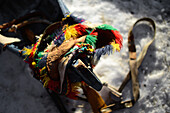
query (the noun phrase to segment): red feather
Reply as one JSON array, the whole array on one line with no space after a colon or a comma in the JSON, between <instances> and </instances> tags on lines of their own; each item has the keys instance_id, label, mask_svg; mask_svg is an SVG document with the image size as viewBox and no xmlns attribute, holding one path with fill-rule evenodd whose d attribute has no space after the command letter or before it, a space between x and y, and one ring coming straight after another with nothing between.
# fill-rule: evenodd
<instances>
[{"instance_id":1,"label":"red feather","mask_svg":"<svg viewBox=\"0 0 170 113\"><path fill-rule=\"evenodd\" d=\"M118 45L119 43L120 50L122 47L123 38L119 32L120 31L115 30L111 30L112 34L113 33L115 37L115 41Z\"/></svg>"}]
</instances>

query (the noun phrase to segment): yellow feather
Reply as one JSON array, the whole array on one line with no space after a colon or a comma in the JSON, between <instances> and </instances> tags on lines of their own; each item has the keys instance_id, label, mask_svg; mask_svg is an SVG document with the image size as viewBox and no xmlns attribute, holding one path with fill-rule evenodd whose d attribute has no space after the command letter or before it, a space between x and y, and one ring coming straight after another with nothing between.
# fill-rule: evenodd
<instances>
[{"instance_id":1,"label":"yellow feather","mask_svg":"<svg viewBox=\"0 0 170 113\"><path fill-rule=\"evenodd\" d=\"M118 43L117 45L113 39L113 42L111 44L113 49L113 53L115 50L120 51L120 48Z\"/></svg>"},{"instance_id":2,"label":"yellow feather","mask_svg":"<svg viewBox=\"0 0 170 113\"><path fill-rule=\"evenodd\" d=\"M74 27L77 25L73 25L68 27L67 27L65 31L65 40L68 40L72 37L78 37L79 34L78 33Z\"/></svg>"}]
</instances>

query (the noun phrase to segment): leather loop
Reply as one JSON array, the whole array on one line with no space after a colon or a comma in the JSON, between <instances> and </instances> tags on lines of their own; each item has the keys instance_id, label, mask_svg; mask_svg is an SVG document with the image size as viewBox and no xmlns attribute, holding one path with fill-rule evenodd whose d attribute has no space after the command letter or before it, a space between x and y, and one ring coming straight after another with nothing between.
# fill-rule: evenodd
<instances>
[{"instance_id":1,"label":"leather loop","mask_svg":"<svg viewBox=\"0 0 170 113\"><path fill-rule=\"evenodd\" d=\"M149 47L155 39L156 30L156 26L153 20L149 18L142 18L138 20L137 20L130 30L129 33L128 40L129 56L130 60L129 62L130 66L130 70L126 77L122 83L118 91L121 92L122 92L122 91L130 79L132 79L132 85L133 95L134 99L130 101L134 102L133 103L133 104L138 100L139 96L139 83L137 77L138 79L138 69L140 66L146 54ZM132 31L136 25L140 22L142 21L146 21L150 23L152 25L154 34L153 39L145 45L139 56L136 61L136 50L134 41L134 37ZM126 103L127 102L123 103L126 104ZM133 106L132 104L131 106Z\"/></svg>"},{"instance_id":2,"label":"leather loop","mask_svg":"<svg viewBox=\"0 0 170 113\"><path fill-rule=\"evenodd\" d=\"M40 44L38 48L38 52L39 51L43 50L46 46L46 42L44 41L46 41L46 37L50 34L54 32L55 30L60 28L61 26L62 28L63 22L61 21L57 22L56 22L50 25L44 30L41 40Z\"/></svg>"},{"instance_id":3,"label":"leather loop","mask_svg":"<svg viewBox=\"0 0 170 113\"><path fill-rule=\"evenodd\" d=\"M142 21L146 21L150 23L152 25L154 34L153 39L145 45L138 58L137 59L137 65L136 65L138 69L141 64L144 58L149 47L155 39L156 31L156 27L155 23L152 19L148 18L142 18L138 20L137 20L130 30L129 33L128 41L130 36L131 38L132 34L133 36L132 31L135 25ZM119 88L119 90L117 91L122 92L123 88L124 88L129 80L130 80L131 76L130 77L131 73L131 70L130 70L127 75L126 77Z\"/></svg>"}]
</instances>

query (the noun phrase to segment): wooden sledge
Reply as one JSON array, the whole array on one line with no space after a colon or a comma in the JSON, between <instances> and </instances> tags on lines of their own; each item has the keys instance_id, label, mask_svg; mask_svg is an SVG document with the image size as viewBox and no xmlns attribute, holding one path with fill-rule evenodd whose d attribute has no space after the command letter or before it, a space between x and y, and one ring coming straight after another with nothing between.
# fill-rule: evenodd
<instances>
[{"instance_id":1,"label":"wooden sledge","mask_svg":"<svg viewBox=\"0 0 170 113\"><path fill-rule=\"evenodd\" d=\"M140 94L139 92L138 73L138 69L140 66L147 52L147 50L154 40L155 38L156 28L155 24L153 20L149 18L144 18L137 20L130 30L129 31L128 41L129 55L129 60L130 70L120 87L119 89L116 89L108 84L107 83L103 83L98 79L96 75L93 71L92 65L90 64L89 63L88 59L83 59L82 57L78 57L77 59L72 60L69 64L68 68L73 71L74 75L80 77L86 83L82 83L82 87L85 95L86 95L86 99L79 97L77 98L83 100L84 100L89 102L91 106L94 113L106 113L119 109L128 108L133 106L138 99ZM21 49L25 46L37 43L36 42L36 35L40 35L36 31L36 30L31 28L31 26L42 26L42 29L39 31L43 31L42 39L40 40L40 44L38 48L38 51L45 49L45 48L51 40L45 37L52 33L57 29L59 29L62 27L67 23L72 24L77 22L73 21L74 17L67 17L70 12L62 1L63 0L58 0L56 4L59 8L60 12L60 16L58 21L53 23L53 21L50 21L46 15L42 14L42 12L36 12L30 13L17 19L15 19L10 22L0 25L1 33L2 34L4 34L8 32L13 32L14 34L18 34L22 35L21 39L17 38L9 37L3 36L5 35L0 35L0 41L4 46L4 48L11 50L17 54L22 56ZM132 31L137 24L142 21L146 21L150 23L152 25L154 33L154 37L152 41L148 42L146 45L143 49L138 58L137 58L136 54L136 50L134 40L135 38ZM123 101L122 92L129 80L132 80L133 99L128 101ZM47 91L51 96L54 100L61 113L66 113L68 112L65 108L64 104L61 100L59 94L56 93L47 89ZM101 90L103 86L109 90L110 96L113 101L113 103L109 105L106 105L106 104L98 92L99 91ZM78 61L82 63L82 67L81 68L77 68L73 65L72 65L74 60L74 62ZM66 19L62 21L62 18ZM25 37L27 38L22 38ZM97 84L92 84L95 83Z\"/></svg>"}]
</instances>

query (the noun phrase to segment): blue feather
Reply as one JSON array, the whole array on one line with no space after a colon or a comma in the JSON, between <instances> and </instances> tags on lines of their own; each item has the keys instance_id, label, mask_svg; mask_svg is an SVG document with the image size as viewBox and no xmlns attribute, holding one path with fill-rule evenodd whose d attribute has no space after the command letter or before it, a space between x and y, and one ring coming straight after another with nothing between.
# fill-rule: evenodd
<instances>
[{"instance_id":1,"label":"blue feather","mask_svg":"<svg viewBox=\"0 0 170 113\"><path fill-rule=\"evenodd\" d=\"M102 55L108 54L109 55L113 53L113 50L111 45L107 45L103 48L96 49L94 56L95 59L96 57L98 61Z\"/></svg>"}]
</instances>

